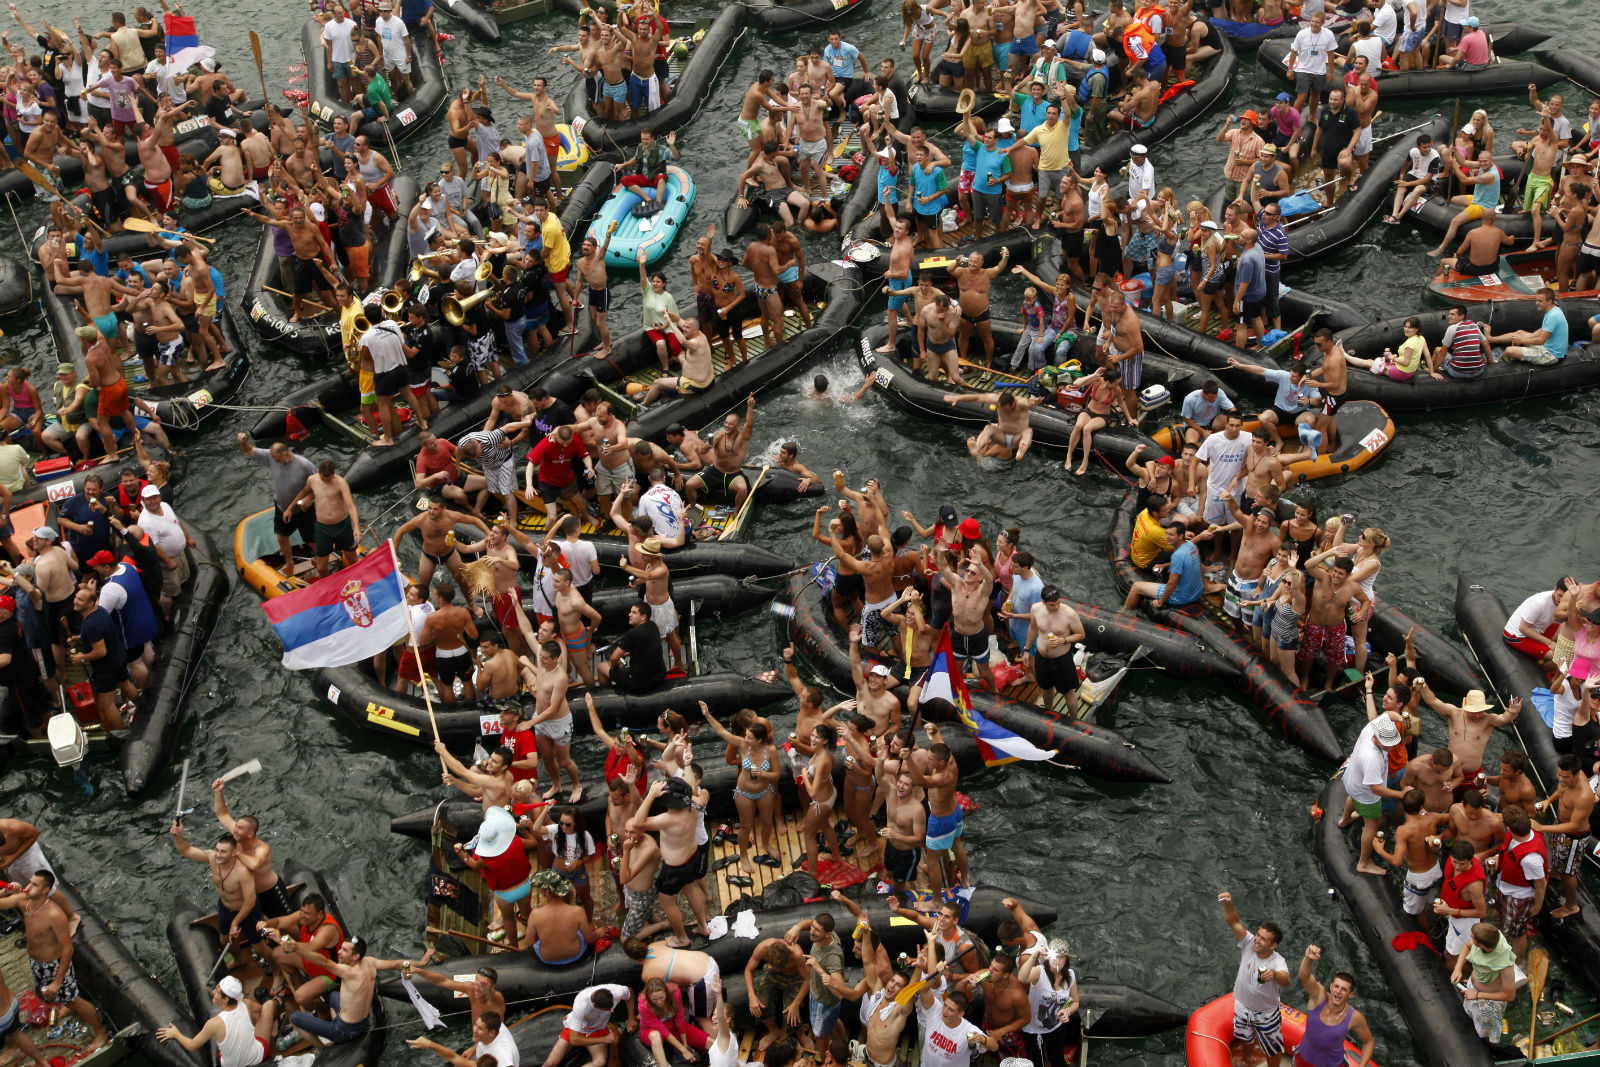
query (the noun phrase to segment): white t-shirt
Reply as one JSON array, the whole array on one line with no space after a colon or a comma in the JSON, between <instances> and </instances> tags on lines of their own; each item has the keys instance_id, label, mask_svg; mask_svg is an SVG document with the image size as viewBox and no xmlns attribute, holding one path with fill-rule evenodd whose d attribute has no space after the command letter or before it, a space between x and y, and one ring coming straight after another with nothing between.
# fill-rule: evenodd
<instances>
[{"instance_id":1,"label":"white t-shirt","mask_svg":"<svg viewBox=\"0 0 1600 1067\"><path fill-rule=\"evenodd\" d=\"M1432 149L1424 156L1420 149L1413 147L1408 152L1409 165L1405 176L1412 179L1422 178L1432 173L1436 173L1442 168L1442 161L1438 149Z\"/></svg>"},{"instance_id":2,"label":"white t-shirt","mask_svg":"<svg viewBox=\"0 0 1600 1067\"><path fill-rule=\"evenodd\" d=\"M380 17L375 20L374 27L382 42L382 54L386 64L391 66L406 64L407 56L405 39L408 35L408 31L403 20L392 15L388 17Z\"/></svg>"},{"instance_id":3,"label":"white t-shirt","mask_svg":"<svg viewBox=\"0 0 1600 1067\"><path fill-rule=\"evenodd\" d=\"M1329 56L1337 47L1337 39L1331 30L1324 28L1319 32L1308 26L1297 33L1292 48L1295 57L1294 72L1299 73L1322 74L1327 73Z\"/></svg>"},{"instance_id":4,"label":"white t-shirt","mask_svg":"<svg viewBox=\"0 0 1600 1067\"><path fill-rule=\"evenodd\" d=\"M1572 734L1574 714L1581 703L1580 698L1571 695L1570 685L1563 684L1553 691L1553 715L1552 732L1557 739L1570 738Z\"/></svg>"},{"instance_id":5,"label":"white t-shirt","mask_svg":"<svg viewBox=\"0 0 1600 1067\"><path fill-rule=\"evenodd\" d=\"M1058 988L1052 985L1047 974L1045 961L1041 961L1027 992L1030 1009L1030 1019L1022 1028L1024 1033L1035 1034L1049 1033L1063 1025L1057 1014L1074 998L1076 991L1076 973L1069 967L1066 987Z\"/></svg>"},{"instance_id":6,"label":"white t-shirt","mask_svg":"<svg viewBox=\"0 0 1600 1067\"><path fill-rule=\"evenodd\" d=\"M582 586L592 580L597 568L597 552L593 544L580 540L576 542L565 541L559 542L559 547L572 575L573 585Z\"/></svg>"},{"instance_id":7,"label":"white t-shirt","mask_svg":"<svg viewBox=\"0 0 1600 1067\"><path fill-rule=\"evenodd\" d=\"M1524 876L1530 882L1547 877L1544 857L1534 850L1522 858L1520 865ZM1497 876L1496 883L1499 890L1503 895L1521 899L1531 899L1534 895L1533 885L1521 886L1509 885L1502 876ZM1529 837L1522 839L1511 838L1509 844L1514 846L1532 839L1532 834L1538 831L1530 831Z\"/></svg>"},{"instance_id":8,"label":"white t-shirt","mask_svg":"<svg viewBox=\"0 0 1600 1067\"><path fill-rule=\"evenodd\" d=\"M119 611L127 605L127 592L120 584L109 580L101 585L97 600L97 606L109 612ZM1568 718L1568 726L1570 734L1570 712Z\"/></svg>"},{"instance_id":9,"label":"white t-shirt","mask_svg":"<svg viewBox=\"0 0 1600 1067\"><path fill-rule=\"evenodd\" d=\"M1504 633L1517 639L1525 636L1520 625L1525 623L1541 633L1554 623L1555 600L1552 593L1546 589L1525 599L1513 613L1505 625Z\"/></svg>"},{"instance_id":10,"label":"white t-shirt","mask_svg":"<svg viewBox=\"0 0 1600 1067\"><path fill-rule=\"evenodd\" d=\"M1375 34L1371 37L1351 40L1350 49L1352 56L1366 57L1368 65L1368 71L1375 75L1382 67L1382 61L1386 46L1382 38Z\"/></svg>"},{"instance_id":11,"label":"white t-shirt","mask_svg":"<svg viewBox=\"0 0 1600 1067\"><path fill-rule=\"evenodd\" d=\"M177 560L186 549L187 537L170 504L153 505L144 501L137 525L151 536L163 553L170 559Z\"/></svg>"},{"instance_id":12,"label":"white t-shirt","mask_svg":"<svg viewBox=\"0 0 1600 1067\"><path fill-rule=\"evenodd\" d=\"M1386 0L1380 0L1376 3L1373 18L1373 28L1374 34L1381 38L1388 44L1392 44L1396 35L1398 23L1395 8Z\"/></svg>"},{"instance_id":13,"label":"white t-shirt","mask_svg":"<svg viewBox=\"0 0 1600 1067\"><path fill-rule=\"evenodd\" d=\"M332 62L339 63L351 63L354 57L353 34L356 24L353 20L347 18L341 21L330 21L324 25L321 37L323 41L328 42L330 46L329 54Z\"/></svg>"},{"instance_id":14,"label":"white t-shirt","mask_svg":"<svg viewBox=\"0 0 1600 1067\"><path fill-rule=\"evenodd\" d=\"M677 492L669 486L663 483L653 486L640 497L640 508L649 518L658 537L670 540L675 539L682 533L683 527L680 517L683 501Z\"/></svg>"},{"instance_id":15,"label":"white t-shirt","mask_svg":"<svg viewBox=\"0 0 1600 1067\"><path fill-rule=\"evenodd\" d=\"M520 1053L513 1036L508 1028L503 1023L494 1038L488 1043L477 1043L473 1056L474 1062L486 1055L493 1057L498 1067L520 1067Z\"/></svg>"},{"instance_id":16,"label":"white t-shirt","mask_svg":"<svg viewBox=\"0 0 1600 1067\"><path fill-rule=\"evenodd\" d=\"M1423 33L1426 29L1428 24L1428 0L1402 0L1402 9L1407 32Z\"/></svg>"},{"instance_id":17,"label":"white t-shirt","mask_svg":"<svg viewBox=\"0 0 1600 1067\"><path fill-rule=\"evenodd\" d=\"M1243 469L1252 437L1241 432L1231 441L1224 431L1211 434L1201 445L1196 457L1208 466L1207 494L1210 499L1221 500L1228 491L1229 482ZM1243 490L1243 482L1234 494L1236 500Z\"/></svg>"},{"instance_id":18,"label":"white t-shirt","mask_svg":"<svg viewBox=\"0 0 1600 1067\"><path fill-rule=\"evenodd\" d=\"M1264 959L1257 956L1254 947L1254 935L1249 933L1237 943L1242 955L1234 987L1234 1000L1236 1009L1242 1008L1257 1014L1276 1013L1280 1007L1280 987L1275 981L1260 982L1259 968L1268 967L1275 971L1288 971L1287 965L1282 955L1275 951Z\"/></svg>"},{"instance_id":19,"label":"white t-shirt","mask_svg":"<svg viewBox=\"0 0 1600 1067\"><path fill-rule=\"evenodd\" d=\"M576 1034L590 1034L598 1031L608 1024L613 1012L619 1007L624 1006L631 995L629 988L621 985L606 984L586 988L575 998L572 1008L564 1019L564 1026ZM609 1009L596 1008L593 1003L594 994L601 990L609 991L613 999L613 1007Z\"/></svg>"},{"instance_id":20,"label":"white t-shirt","mask_svg":"<svg viewBox=\"0 0 1600 1067\"><path fill-rule=\"evenodd\" d=\"M592 835L585 831L580 834L568 832L565 836L565 845L558 858L569 864L579 863L594 855L596 850ZM556 837L560 828L555 825L545 825L544 834L552 849L556 849Z\"/></svg>"},{"instance_id":21,"label":"white t-shirt","mask_svg":"<svg viewBox=\"0 0 1600 1067\"><path fill-rule=\"evenodd\" d=\"M983 1036L983 1030L963 1017L954 1028L946 1026L942 1016L943 996L936 993L932 1008L924 1008L919 997L918 1006L918 1018L922 1035L921 1064L925 1067L970 1067L973 1052L968 1040L971 1035Z\"/></svg>"},{"instance_id":22,"label":"white t-shirt","mask_svg":"<svg viewBox=\"0 0 1600 1067\"><path fill-rule=\"evenodd\" d=\"M1130 162L1128 166L1128 197L1131 201L1143 196L1147 197L1156 193L1156 182L1153 164L1147 159L1146 163L1141 166Z\"/></svg>"},{"instance_id":23,"label":"white t-shirt","mask_svg":"<svg viewBox=\"0 0 1600 1067\"><path fill-rule=\"evenodd\" d=\"M1445 0L1444 13L1444 21L1449 24L1454 24L1458 25L1464 23L1470 12L1470 0Z\"/></svg>"},{"instance_id":24,"label":"white t-shirt","mask_svg":"<svg viewBox=\"0 0 1600 1067\"><path fill-rule=\"evenodd\" d=\"M144 72L146 76L154 78L157 88L157 96L166 95L176 104L181 105L188 99L185 87L185 69L177 67L169 60L153 60L148 63Z\"/></svg>"},{"instance_id":25,"label":"white t-shirt","mask_svg":"<svg viewBox=\"0 0 1600 1067\"><path fill-rule=\"evenodd\" d=\"M1381 798L1372 790L1371 785L1386 784L1388 777L1387 752L1374 742L1374 720L1362 729L1349 758L1342 779L1347 793L1354 802L1365 805L1379 802Z\"/></svg>"}]
</instances>

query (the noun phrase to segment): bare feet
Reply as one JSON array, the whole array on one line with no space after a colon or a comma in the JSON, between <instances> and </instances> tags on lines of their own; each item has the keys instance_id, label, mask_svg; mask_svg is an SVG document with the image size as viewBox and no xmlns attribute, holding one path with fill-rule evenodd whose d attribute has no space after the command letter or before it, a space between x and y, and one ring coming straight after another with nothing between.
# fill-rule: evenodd
<instances>
[{"instance_id":1,"label":"bare feet","mask_svg":"<svg viewBox=\"0 0 1600 1067\"><path fill-rule=\"evenodd\" d=\"M581 800L584 786L580 783L574 785L567 803L575 805Z\"/></svg>"},{"instance_id":2,"label":"bare feet","mask_svg":"<svg viewBox=\"0 0 1600 1067\"><path fill-rule=\"evenodd\" d=\"M1580 909L1578 905L1567 905L1557 908L1550 912L1551 919L1558 919L1565 918L1578 913Z\"/></svg>"},{"instance_id":3,"label":"bare feet","mask_svg":"<svg viewBox=\"0 0 1600 1067\"><path fill-rule=\"evenodd\" d=\"M1339 829L1347 828L1356 821L1356 817L1352 815L1348 817L1342 817L1336 824Z\"/></svg>"},{"instance_id":4,"label":"bare feet","mask_svg":"<svg viewBox=\"0 0 1600 1067\"><path fill-rule=\"evenodd\" d=\"M1371 864L1358 864L1355 869L1357 873L1367 875L1380 876L1384 876L1388 873L1383 869Z\"/></svg>"},{"instance_id":5,"label":"bare feet","mask_svg":"<svg viewBox=\"0 0 1600 1067\"><path fill-rule=\"evenodd\" d=\"M1443 254L1444 250L1441 246L1440 248L1431 249L1426 254L1431 258L1438 258Z\"/></svg>"},{"instance_id":6,"label":"bare feet","mask_svg":"<svg viewBox=\"0 0 1600 1067\"><path fill-rule=\"evenodd\" d=\"M969 454L975 458L980 458L980 453L977 444L977 437L968 437L966 440L966 446Z\"/></svg>"},{"instance_id":7,"label":"bare feet","mask_svg":"<svg viewBox=\"0 0 1600 1067\"><path fill-rule=\"evenodd\" d=\"M895 351L895 346L887 345L880 346L874 349L874 352L880 354L887 354Z\"/></svg>"}]
</instances>

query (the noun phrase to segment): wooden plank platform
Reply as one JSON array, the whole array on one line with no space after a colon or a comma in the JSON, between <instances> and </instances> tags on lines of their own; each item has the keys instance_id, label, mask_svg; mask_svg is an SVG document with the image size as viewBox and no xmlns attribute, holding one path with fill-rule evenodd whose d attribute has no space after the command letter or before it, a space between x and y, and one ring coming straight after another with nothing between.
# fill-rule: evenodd
<instances>
[{"instance_id":1,"label":"wooden plank platform","mask_svg":"<svg viewBox=\"0 0 1600 1067\"><path fill-rule=\"evenodd\" d=\"M732 822L725 824L731 831L726 841L711 846L710 865L706 880L708 891L715 899L715 904L708 904L709 912L716 914L741 897L759 895L772 885L798 870L804 869L806 850L802 828L803 822L795 812L785 813L778 827L776 856L783 864L779 868L756 863L754 873L743 871L738 862L737 824ZM753 883L751 887L740 887L729 882L729 876L750 877ZM752 842L751 851L752 857L764 850L758 831ZM842 846L845 856L841 857L847 864L854 861L854 849ZM718 861L732 857L733 861L721 870L714 869ZM819 854L819 863L827 869L826 852ZM872 871L864 871L870 880Z\"/></svg>"}]
</instances>

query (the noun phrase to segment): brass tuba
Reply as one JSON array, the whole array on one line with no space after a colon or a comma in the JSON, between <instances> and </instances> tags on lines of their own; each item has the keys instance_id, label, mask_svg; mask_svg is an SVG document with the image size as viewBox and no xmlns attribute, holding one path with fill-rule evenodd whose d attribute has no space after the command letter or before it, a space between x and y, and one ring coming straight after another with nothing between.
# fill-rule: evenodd
<instances>
[{"instance_id":1,"label":"brass tuba","mask_svg":"<svg viewBox=\"0 0 1600 1067\"><path fill-rule=\"evenodd\" d=\"M498 287L482 290L464 298L458 298L452 295L444 298L441 303L441 311L444 318L451 326L458 327L462 326L468 313L479 304L498 295Z\"/></svg>"},{"instance_id":2,"label":"brass tuba","mask_svg":"<svg viewBox=\"0 0 1600 1067\"><path fill-rule=\"evenodd\" d=\"M396 289L389 289L384 292L380 301L381 310L386 317L398 320L401 311L406 301Z\"/></svg>"}]
</instances>

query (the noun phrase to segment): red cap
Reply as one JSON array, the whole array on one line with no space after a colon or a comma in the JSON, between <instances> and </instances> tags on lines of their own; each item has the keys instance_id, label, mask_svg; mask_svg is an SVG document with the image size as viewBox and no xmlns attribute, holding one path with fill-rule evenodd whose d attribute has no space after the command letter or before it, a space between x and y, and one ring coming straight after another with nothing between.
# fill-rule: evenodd
<instances>
[{"instance_id":1,"label":"red cap","mask_svg":"<svg viewBox=\"0 0 1600 1067\"><path fill-rule=\"evenodd\" d=\"M1160 465L1175 466L1175 461L1173 457L1169 455L1164 455L1160 457L1155 461Z\"/></svg>"},{"instance_id":2,"label":"red cap","mask_svg":"<svg viewBox=\"0 0 1600 1067\"><path fill-rule=\"evenodd\" d=\"M975 539L979 537L981 532L979 521L975 518L969 517L959 524L958 531L963 538L970 539Z\"/></svg>"},{"instance_id":3,"label":"red cap","mask_svg":"<svg viewBox=\"0 0 1600 1067\"><path fill-rule=\"evenodd\" d=\"M108 551L104 550L100 550L87 560L87 564L92 567L97 567L103 565L114 565L116 561L114 556Z\"/></svg>"},{"instance_id":4,"label":"red cap","mask_svg":"<svg viewBox=\"0 0 1600 1067\"><path fill-rule=\"evenodd\" d=\"M0 597L0 610L3 610L14 613L16 608L15 598L7 594Z\"/></svg>"}]
</instances>

